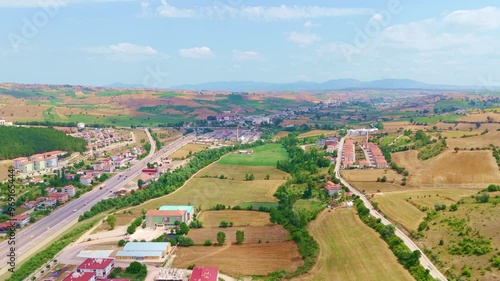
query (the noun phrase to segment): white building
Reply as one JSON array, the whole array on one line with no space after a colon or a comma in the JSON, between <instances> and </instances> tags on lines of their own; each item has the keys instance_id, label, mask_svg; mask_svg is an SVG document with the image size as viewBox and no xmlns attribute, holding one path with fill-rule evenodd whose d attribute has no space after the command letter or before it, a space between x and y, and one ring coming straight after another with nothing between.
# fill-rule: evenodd
<instances>
[{"instance_id":1,"label":"white building","mask_svg":"<svg viewBox=\"0 0 500 281\"><path fill-rule=\"evenodd\" d=\"M77 122L77 128L80 130L85 128L85 124L83 122L79 122L78 124Z\"/></svg>"}]
</instances>

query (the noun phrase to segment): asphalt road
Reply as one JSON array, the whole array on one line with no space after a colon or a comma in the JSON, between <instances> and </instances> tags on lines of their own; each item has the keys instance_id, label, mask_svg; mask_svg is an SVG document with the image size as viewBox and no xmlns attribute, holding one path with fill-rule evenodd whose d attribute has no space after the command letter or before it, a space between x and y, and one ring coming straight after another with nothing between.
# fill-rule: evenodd
<instances>
[{"instance_id":1,"label":"asphalt road","mask_svg":"<svg viewBox=\"0 0 500 281\"><path fill-rule=\"evenodd\" d=\"M93 190L84 194L77 199L70 201L37 222L19 230L16 234L15 239L15 245L16 263L20 263L21 259L26 259L22 254L29 251L35 246L40 247L49 242L47 238L52 234L69 223L75 220L92 206L103 199L107 198L115 191L117 191L140 174L142 170L148 162L153 162L159 160L163 155L172 153L181 147L194 139L194 135L187 135L171 143L164 147L159 151L155 153L156 145L149 132L145 129L151 144L151 149L149 155L130 168L116 175L97 187ZM0 276L7 272L8 267L6 255L10 253L9 249L13 245L8 245L6 240L0 243ZM102 190L98 187L104 186Z\"/></svg>"},{"instance_id":2,"label":"asphalt road","mask_svg":"<svg viewBox=\"0 0 500 281\"><path fill-rule=\"evenodd\" d=\"M364 195L354 188L340 176L341 156L345 138L342 138L339 144L338 153L335 170L336 176L352 193L360 197L364 203L367 208L369 208L371 215L377 218L380 218L382 223L386 225L392 224L385 217L375 210L368 199ZM430 271L430 275L436 279L446 281L447 279L432 263L426 256L410 238L403 233L400 229L396 228L395 233L412 251L419 250L421 254L420 262L422 266Z\"/></svg>"}]
</instances>

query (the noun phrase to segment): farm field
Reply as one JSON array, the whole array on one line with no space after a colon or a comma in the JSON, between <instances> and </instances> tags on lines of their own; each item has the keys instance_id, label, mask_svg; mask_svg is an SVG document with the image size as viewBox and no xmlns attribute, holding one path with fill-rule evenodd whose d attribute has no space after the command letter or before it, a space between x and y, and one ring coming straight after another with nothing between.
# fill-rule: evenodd
<instances>
[{"instance_id":1,"label":"farm field","mask_svg":"<svg viewBox=\"0 0 500 281\"><path fill-rule=\"evenodd\" d=\"M307 137L320 136L324 134L325 135L336 134L336 131L330 130L311 130L311 131L298 135L298 138L303 138Z\"/></svg>"},{"instance_id":2,"label":"farm field","mask_svg":"<svg viewBox=\"0 0 500 281\"><path fill-rule=\"evenodd\" d=\"M250 166L242 165L220 164L218 162L206 168L195 177L201 178L210 177L218 177L222 175L229 179L244 181L246 174L253 174L256 180L263 180L268 174L270 180L282 180L290 175L276 168L272 168L265 166Z\"/></svg>"},{"instance_id":3,"label":"farm field","mask_svg":"<svg viewBox=\"0 0 500 281\"><path fill-rule=\"evenodd\" d=\"M192 264L208 266L217 266L219 270L232 276L261 275L265 275L273 271L284 270L292 272L302 265L302 259L298 253L296 244L292 241L279 242L255 244L229 245L227 240L236 238L226 235L226 245L221 247L217 246L195 246L186 248L182 248L176 253L176 257L173 264L174 267L185 268ZM247 231L244 235L247 236Z\"/></svg>"},{"instance_id":4,"label":"farm field","mask_svg":"<svg viewBox=\"0 0 500 281\"><path fill-rule=\"evenodd\" d=\"M273 138L273 140L277 140L283 137L284 137L288 136L289 132L283 131L279 131L281 132L276 133Z\"/></svg>"},{"instance_id":5,"label":"farm field","mask_svg":"<svg viewBox=\"0 0 500 281\"><path fill-rule=\"evenodd\" d=\"M499 113L490 112L486 113L474 113L464 116L457 119L461 121L472 122L488 122L488 117L493 118L489 120L493 120L491 121L496 122L500 121L500 115Z\"/></svg>"},{"instance_id":6,"label":"farm field","mask_svg":"<svg viewBox=\"0 0 500 281\"><path fill-rule=\"evenodd\" d=\"M447 137L449 139L456 138L460 138L465 135L481 135L479 134L483 131L479 130L475 130L469 131L471 130L460 131L454 130L456 131L450 130L448 131L442 131L441 134L443 137Z\"/></svg>"},{"instance_id":7,"label":"farm field","mask_svg":"<svg viewBox=\"0 0 500 281\"><path fill-rule=\"evenodd\" d=\"M500 183L500 172L490 150L478 151L460 151L456 154L453 150L449 149L437 156L424 161L419 160L417 156L418 152L413 150L409 151L394 153L392 155L392 159L398 166L403 167L409 172L408 185L412 186L437 185L446 185L463 184L475 185L483 188L492 183Z\"/></svg>"},{"instance_id":8,"label":"farm field","mask_svg":"<svg viewBox=\"0 0 500 281\"><path fill-rule=\"evenodd\" d=\"M385 242L379 236L376 232L364 224L359 218L355 210L337 209L331 212L323 211L315 221L311 222L308 228L311 234L320 246L320 252L317 263L307 275L292 280L357 280L414 280L411 276L398 261Z\"/></svg>"},{"instance_id":9,"label":"farm field","mask_svg":"<svg viewBox=\"0 0 500 281\"><path fill-rule=\"evenodd\" d=\"M197 246L186 248L181 248L177 253L174 262L174 266L184 268L192 264L202 264L206 266L218 266L221 271L235 276L254 275L265 275L270 272L280 270L293 271L303 263L299 255L296 244L290 240L289 233L280 225L269 224L269 213L250 211L237 211L227 210L225 211L203 211L199 217L205 226L200 229L191 229L187 236L197 244L203 244L206 240L210 240L215 244L217 240L217 233L221 231L226 234L226 243L221 246ZM242 245L236 245L235 235L237 230L244 231L245 239ZM219 223L223 220L233 222L235 226L226 228L218 228Z\"/></svg>"},{"instance_id":10,"label":"farm field","mask_svg":"<svg viewBox=\"0 0 500 281\"><path fill-rule=\"evenodd\" d=\"M360 181L376 182L376 179L385 176L387 177L387 181L395 180L395 182L401 182L403 176L398 174L396 171L388 169L365 169L361 170L342 170L341 173L342 177L348 182L355 181L362 182Z\"/></svg>"},{"instance_id":11,"label":"farm field","mask_svg":"<svg viewBox=\"0 0 500 281\"><path fill-rule=\"evenodd\" d=\"M436 203L446 204L448 206L455 203L461 199L477 193L479 189L473 188L461 188L457 187L453 188L449 188L433 188L411 189L400 191L385 192L375 195L371 200L378 203L380 210L399 225L404 227L407 231L416 231L419 225L423 220L426 215L426 212L420 210L417 206L428 207L431 211Z\"/></svg>"},{"instance_id":12,"label":"farm field","mask_svg":"<svg viewBox=\"0 0 500 281\"><path fill-rule=\"evenodd\" d=\"M208 147L204 145L196 144L187 144L176 151L170 155L169 156L170 158L175 159L182 159L186 158L189 154L190 151L193 155L197 152L207 149Z\"/></svg>"},{"instance_id":13,"label":"farm field","mask_svg":"<svg viewBox=\"0 0 500 281\"><path fill-rule=\"evenodd\" d=\"M379 203L379 209L400 227L407 232L416 230L427 214L417 208L426 207L433 211L435 203L446 204L446 211L437 212L437 217L428 221L427 228L422 231L424 236L415 241L421 249L427 249L427 255L437 257L438 261L434 263L449 276L454 276L453 280L462 275L464 267L468 268L471 273L471 280L496 280L500 277L497 270L492 269L491 257L496 254L500 243L500 214L494 201L498 203L498 196L500 192L491 193L490 203L477 203L471 196L477 194L477 189L456 188L436 189L426 189L403 192L391 192L376 196L371 200ZM458 243L467 239L478 239L483 238L491 244L491 250L483 254L452 254L451 249L460 249ZM450 205L459 201L463 202L457 205L458 209L454 211L449 210ZM467 249L466 245L462 249Z\"/></svg>"},{"instance_id":14,"label":"farm field","mask_svg":"<svg viewBox=\"0 0 500 281\"><path fill-rule=\"evenodd\" d=\"M234 226L232 227L245 226L262 226L271 225L269 218L269 213L253 211L248 211L240 210L236 211L230 210L221 210L217 211L204 211L197 217L203 223L203 227L208 228L215 227L215 228L219 227L221 221L233 222Z\"/></svg>"},{"instance_id":15,"label":"farm field","mask_svg":"<svg viewBox=\"0 0 500 281\"><path fill-rule=\"evenodd\" d=\"M448 146L452 148L457 147L461 149L465 148L466 149L474 148L474 149L478 148L487 147L491 145L496 145L496 146L500 145L500 131L495 131L489 130L491 131L484 135L475 136L464 138L448 139L447 142Z\"/></svg>"},{"instance_id":16,"label":"farm field","mask_svg":"<svg viewBox=\"0 0 500 281\"><path fill-rule=\"evenodd\" d=\"M243 154L231 153L223 157L218 163L221 164L234 164L238 165L261 166L276 166L276 161L288 159L288 155L284 147L280 144L266 144L264 145L253 148L253 154Z\"/></svg>"},{"instance_id":17,"label":"farm field","mask_svg":"<svg viewBox=\"0 0 500 281\"><path fill-rule=\"evenodd\" d=\"M131 222L138 217L142 215L141 210L135 210L130 213L128 211L124 213L124 211L118 211L113 214L116 218L115 228L119 226L125 226L130 225ZM97 233L102 231L106 231L110 230L108 223L104 221L104 222L95 229L92 233L92 234Z\"/></svg>"}]
</instances>

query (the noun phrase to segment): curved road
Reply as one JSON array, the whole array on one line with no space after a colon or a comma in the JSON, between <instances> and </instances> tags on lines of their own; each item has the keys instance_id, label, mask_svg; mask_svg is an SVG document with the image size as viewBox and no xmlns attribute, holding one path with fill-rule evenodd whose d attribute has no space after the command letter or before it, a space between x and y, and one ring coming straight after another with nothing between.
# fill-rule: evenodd
<instances>
[{"instance_id":1,"label":"curved road","mask_svg":"<svg viewBox=\"0 0 500 281\"><path fill-rule=\"evenodd\" d=\"M194 139L194 134L186 135L162 148L162 149L155 154L156 145L149 132L145 129L151 144L151 149L149 155L130 168L116 175L100 185L104 189L96 188L80 196L80 198L71 201L65 204L37 222L19 230L16 232L15 245L16 263L19 264L22 260L27 258L24 254L33 250L38 250L50 241L49 237L56 232L63 228L67 228L77 222L78 217L91 208L96 203L106 198L115 191L117 191L141 173L141 171L148 162L153 162L158 160L167 153L172 153L181 147ZM7 254L9 254L9 249L13 245L8 245L7 240L0 243L0 276L6 273L10 267L7 263Z\"/></svg>"},{"instance_id":2,"label":"curved road","mask_svg":"<svg viewBox=\"0 0 500 281\"><path fill-rule=\"evenodd\" d=\"M368 199L364 195L354 188L340 176L341 156L345 138L342 138L339 144L338 153L335 170L336 177L354 194L360 197L363 202L367 208L369 208L371 215L377 218L380 218L382 223L386 225L392 224L385 217L375 210ZM420 262L422 266L430 271L430 275L436 279L443 281L447 281L447 279L432 263L426 256L410 238L404 234L401 230L396 227L395 232L396 236L402 239L405 244L409 247L411 251L419 250L421 253Z\"/></svg>"}]
</instances>

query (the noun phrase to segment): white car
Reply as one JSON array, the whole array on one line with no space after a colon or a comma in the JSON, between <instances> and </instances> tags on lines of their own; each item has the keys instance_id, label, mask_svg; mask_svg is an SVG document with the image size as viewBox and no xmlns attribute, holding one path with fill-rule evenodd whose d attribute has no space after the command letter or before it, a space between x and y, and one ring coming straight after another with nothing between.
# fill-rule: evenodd
<instances>
[{"instance_id":1,"label":"white car","mask_svg":"<svg viewBox=\"0 0 500 281\"><path fill-rule=\"evenodd\" d=\"M77 209L74 209L74 212L77 212Z\"/></svg>"}]
</instances>

